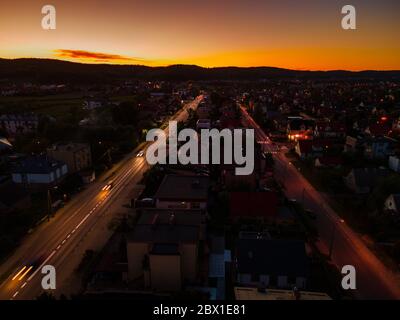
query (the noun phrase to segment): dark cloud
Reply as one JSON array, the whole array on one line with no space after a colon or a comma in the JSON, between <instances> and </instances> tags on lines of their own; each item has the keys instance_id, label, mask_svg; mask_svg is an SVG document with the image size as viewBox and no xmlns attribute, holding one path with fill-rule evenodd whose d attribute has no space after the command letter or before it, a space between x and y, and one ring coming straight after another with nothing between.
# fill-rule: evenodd
<instances>
[{"instance_id":1,"label":"dark cloud","mask_svg":"<svg viewBox=\"0 0 400 320\"><path fill-rule=\"evenodd\" d=\"M81 50L56 49L55 53L57 57L65 58L80 59L87 59L94 60L98 62L114 62L119 61L137 63L150 62L138 58L134 58L115 54L102 53L98 52L93 52Z\"/></svg>"}]
</instances>

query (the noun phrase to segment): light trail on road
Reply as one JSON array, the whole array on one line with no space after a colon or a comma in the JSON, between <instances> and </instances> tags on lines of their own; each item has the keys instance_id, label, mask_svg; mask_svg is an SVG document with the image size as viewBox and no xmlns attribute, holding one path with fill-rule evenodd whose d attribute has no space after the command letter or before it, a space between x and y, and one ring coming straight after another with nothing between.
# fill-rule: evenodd
<instances>
[{"instance_id":1,"label":"light trail on road","mask_svg":"<svg viewBox=\"0 0 400 320\"><path fill-rule=\"evenodd\" d=\"M42 291L37 275L46 263L58 264L57 273L67 265L63 263L73 251L83 240L88 233L96 227L96 223L101 219L111 205L126 192L126 186L139 179L149 166L144 158L136 156L138 150L135 150L121 161L122 165L113 175L113 188L103 191L103 179L92 185L86 190L81 193L61 210L51 221L41 226L27 239L21 245L11 257L0 266L0 275L6 270L21 270L21 265L26 267L18 273L26 276L33 271L21 286L12 281L16 277L11 274L0 286L0 299L34 299ZM180 121L186 121L188 116L187 109L196 109L204 96L199 96L193 101L184 106L171 120ZM26 261L33 261L41 256L45 257L39 266L31 267L25 272L27 265ZM150 143L146 143L140 147L145 151ZM42 255L43 251L49 254Z\"/></svg>"}]
</instances>

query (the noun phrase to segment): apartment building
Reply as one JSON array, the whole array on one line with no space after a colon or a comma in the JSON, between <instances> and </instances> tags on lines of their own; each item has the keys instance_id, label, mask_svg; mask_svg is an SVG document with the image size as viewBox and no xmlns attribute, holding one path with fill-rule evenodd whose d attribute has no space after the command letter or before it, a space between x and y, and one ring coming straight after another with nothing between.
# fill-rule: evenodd
<instances>
[{"instance_id":1,"label":"apartment building","mask_svg":"<svg viewBox=\"0 0 400 320\"><path fill-rule=\"evenodd\" d=\"M86 169L92 165L91 152L89 144L77 143L71 143L59 143L54 145L47 149L47 155L50 157L59 161L62 161L67 164L69 174L70 173L75 173L80 171Z\"/></svg>"}]
</instances>

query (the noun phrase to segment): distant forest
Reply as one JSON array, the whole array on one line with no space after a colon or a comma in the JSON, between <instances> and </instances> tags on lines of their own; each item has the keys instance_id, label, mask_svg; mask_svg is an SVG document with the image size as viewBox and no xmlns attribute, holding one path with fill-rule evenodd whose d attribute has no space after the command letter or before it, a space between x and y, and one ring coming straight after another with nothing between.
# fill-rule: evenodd
<instances>
[{"instance_id":1,"label":"distant forest","mask_svg":"<svg viewBox=\"0 0 400 320\"><path fill-rule=\"evenodd\" d=\"M268 67L255 67L249 68L231 67L207 68L191 65L175 65L164 67L150 67L138 65L85 64L49 59L0 59L0 81L20 82L25 81L36 83L69 83L73 84L108 83L120 82L122 80L132 80L136 79L181 81L194 80L252 80L285 79L323 79L330 80L345 79L400 80L400 71L363 71L359 72L341 71L300 71Z\"/></svg>"}]
</instances>

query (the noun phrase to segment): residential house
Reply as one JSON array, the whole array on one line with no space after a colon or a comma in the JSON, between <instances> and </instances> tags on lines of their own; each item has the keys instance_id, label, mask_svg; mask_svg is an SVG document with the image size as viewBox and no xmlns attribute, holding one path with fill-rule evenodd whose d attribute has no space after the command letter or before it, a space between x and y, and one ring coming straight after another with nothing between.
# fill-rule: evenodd
<instances>
[{"instance_id":1,"label":"residential house","mask_svg":"<svg viewBox=\"0 0 400 320\"><path fill-rule=\"evenodd\" d=\"M304 241L292 240L245 239L239 239L236 244L235 258L236 268L236 281L241 286L292 289L295 287L302 289L306 288L310 270L310 263L306 253Z\"/></svg>"},{"instance_id":2,"label":"residential house","mask_svg":"<svg viewBox=\"0 0 400 320\"><path fill-rule=\"evenodd\" d=\"M190 212L162 214L155 212L142 217L127 238L128 278L131 281L136 281L143 282L145 288L163 292L179 291L187 284L195 283L197 279L199 262L198 257L199 251L202 220L202 214Z\"/></svg>"},{"instance_id":3,"label":"residential house","mask_svg":"<svg viewBox=\"0 0 400 320\"><path fill-rule=\"evenodd\" d=\"M89 144L77 143L71 143L58 143L54 145L47 149L47 155L51 158L61 161L67 164L69 174L75 173L88 168L92 165L91 152Z\"/></svg>"},{"instance_id":4,"label":"residential house","mask_svg":"<svg viewBox=\"0 0 400 320\"><path fill-rule=\"evenodd\" d=\"M254 166L253 170L251 174L245 175L238 175L236 172L237 168L243 167L243 164L239 165L233 160L233 164L225 164L230 162L224 160L224 153L222 149L220 154L221 164L221 183L225 185L229 190L240 190L253 191L258 189L262 175L265 174L266 168L266 156L264 155L262 150L263 146L262 144L256 143L254 147ZM232 150L234 147L232 145Z\"/></svg>"},{"instance_id":5,"label":"residential house","mask_svg":"<svg viewBox=\"0 0 400 320\"><path fill-rule=\"evenodd\" d=\"M356 194L365 194L370 193L379 181L379 180L384 178L389 175L390 171L385 168L357 168L350 171L350 172L344 179L346 186Z\"/></svg>"},{"instance_id":6,"label":"residential house","mask_svg":"<svg viewBox=\"0 0 400 320\"><path fill-rule=\"evenodd\" d=\"M47 188L56 186L65 178L68 172L67 164L63 162L52 159L45 156L30 156L20 160L15 164L13 166L11 170L13 182L27 187L40 188Z\"/></svg>"},{"instance_id":7,"label":"residential house","mask_svg":"<svg viewBox=\"0 0 400 320\"><path fill-rule=\"evenodd\" d=\"M319 139L317 140L301 140L297 141L295 148L295 152L302 160L312 158L316 158L324 156L328 149L335 145L333 140L325 139Z\"/></svg>"},{"instance_id":8,"label":"residential house","mask_svg":"<svg viewBox=\"0 0 400 320\"><path fill-rule=\"evenodd\" d=\"M399 173L400 171L400 158L397 156L389 156L389 160L388 167L392 170Z\"/></svg>"},{"instance_id":9,"label":"residential house","mask_svg":"<svg viewBox=\"0 0 400 320\"><path fill-rule=\"evenodd\" d=\"M320 138L344 138L346 135L346 128L344 124L339 122L318 122L315 127L314 132L314 136Z\"/></svg>"},{"instance_id":10,"label":"residential house","mask_svg":"<svg viewBox=\"0 0 400 320\"><path fill-rule=\"evenodd\" d=\"M363 152L363 145L364 139L361 137L357 137L347 136L346 139L344 148L344 152L349 153Z\"/></svg>"},{"instance_id":11,"label":"residential house","mask_svg":"<svg viewBox=\"0 0 400 320\"><path fill-rule=\"evenodd\" d=\"M288 139L294 141L312 139L314 129L315 125L315 121L310 119L305 119L297 117L292 117L288 119L287 131Z\"/></svg>"},{"instance_id":12,"label":"residential house","mask_svg":"<svg viewBox=\"0 0 400 320\"><path fill-rule=\"evenodd\" d=\"M159 187L154 197L156 202L156 207L163 209L196 209L207 210L207 204L209 184L209 177L206 176L166 175Z\"/></svg>"},{"instance_id":13,"label":"residential house","mask_svg":"<svg viewBox=\"0 0 400 320\"><path fill-rule=\"evenodd\" d=\"M40 118L38 115L31 113L27 113L23 114L6 114L0 115L0 126L9 136L13 137L19 134L24 134L34 132L37 130L39 123Z\"/></svg>"},{"instance_id":14,"label":"residential house","mask_svg":"<svg viewBox=\"0 0 400 320\"><path fill-rule=\"evenodd\" d=\"M367 139L364 143L364 154L367 158L376 159L381 159L389 157L391 155L393 155L395 146L398 142L396 140L388 137L374 137L376 138Z\"/></svg>"}]
</instances>

